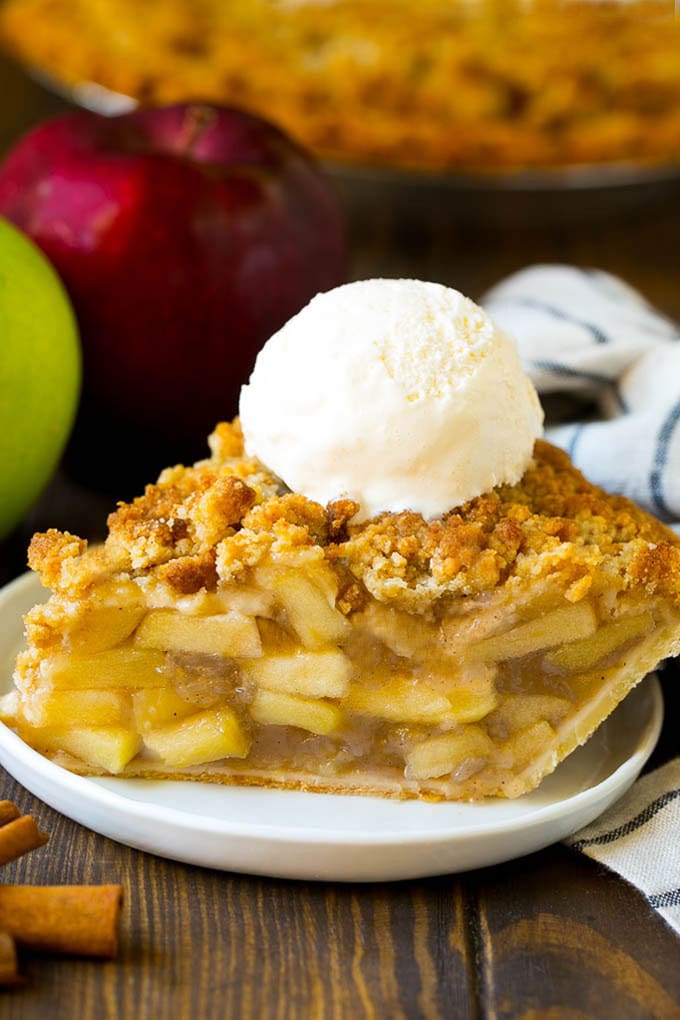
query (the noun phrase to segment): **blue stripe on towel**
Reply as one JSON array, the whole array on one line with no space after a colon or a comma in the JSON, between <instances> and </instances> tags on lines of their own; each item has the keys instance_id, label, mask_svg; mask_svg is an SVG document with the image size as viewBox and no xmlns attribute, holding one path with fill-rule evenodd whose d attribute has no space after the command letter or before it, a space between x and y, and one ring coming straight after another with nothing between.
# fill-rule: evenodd
<instances>
[{"instance_id":1,"label":"blue stripe on towel","mask_svg":"<svg viewBox=\"0 0 680 1020\"><path fill-rule=\"evenodd\" d=\"M619 407L622 414L627 414L630 412L630 408L627 403L621 392L620 386L618 382L612 384L612 390Z\"/></svg>"},{"instance_id":2,"label":"blue stripe on towel","mask_svg":"<svg viewBox=\"0 0 680 1020\"><path fill-rule=\"evenodd\" d=\"M579 319L573 316L556 306L533 299L527 298L502 298L502 304L513 304L530 308L547 313L555 318L569 322L582 328L589 332L597 344L604 344L608 343L608 338L604 332L596 325Z\"/></svg>"},{"instance_id":3,"label":"blue stripe on towel","mask_svg":"<svg viewBox=\"0 0 680 1020\"><path fill-rule=\"evenodd\" d=\"M530 363L531 367L540 371L547 372L559 378L567 378L580 379L598 386L609 386L622 414L629 413L629 408L621 392L616 377L609 377L603 374L580 370L555 361L531 359Z\"/></svg>"},{"instance_id":4,"label":"blue stripe on towel","mask_svg":"<svg viewBox=\"0 0 680 1020\"><path fill-rule=\"evenodd\" d=\"M663 908L680 906L680 888L675 889L647 896L647 899L651 906L658 909Z\"/></svg>"},{"instance_id":5,"label":"blue stripe on towel","mask_svg":"<svg viewBox=\"0 0 680 1020\"><path fill-rule=\"evenodd\" d=\"M669 316L662 313L641 295L636 292L640 305L650 313L650 317L635 323L642 335L646 334L671 341L680 340L680 331L676 322ZM608 297L620 302L622 298L621 292L605 271L594 269L581 269L580 272L591 281L597 283L596 289ZM657 324L649 320L652 318L663 323L668 329L659 329Z\"/></svg>"},{"instance_id":6,"label":"blue stripe on towel","mask_svg":"<svg viewBox=\"0 0 680 1020\"><path fill-rule=\"evenodd\" d=\"M645 824L669 803L680 797L680 787L666 792L648 805L642 812L619 827L601 835L578 841L571 844L574 849L580 850L587 846L606 845L632 833Z\"/></svg>"},{"instance_id":7,"label":"blue stripe on towel","mask_svg":"<svg viewBox=\"0 0 680 1020\"><path fill-rule=\"evenodd\" d=\"M574 427L572 434L566 449L567 454L572 462L574 461L574 453L579 440L582 434L584 426L582 423Z\"/></svg>"},{"instance_id":8,"label":"blue stripe on towel","mask_svg":"<svg viewBox=\"0 0 680 1020\"><path fill-rule=\"evenodd\" d=\"M546 360L533 360L529 363L534 367L542 371L548 372L559 377L581 379L587 382L591 382L596 385L610 385L615 381L615 377L609 377L603 374L595 373L577 369L557 362Z\"/></svg>"},{"instance_id":9,"label":"blue stripe on towel","mask_svg":"<svg viewBox=\"0 0 680 1020\"><path fill-rule=\"evenodd\" d=\"M652 470L650 476L650 485L652 497L658 513L669 519L674 518L676 514L666 501L663 490L663 474L668 458L669 449L675 428L680 420L680 400L673 407L663 424L658 436L656 450Z\"/></svg>"}]
</instances>

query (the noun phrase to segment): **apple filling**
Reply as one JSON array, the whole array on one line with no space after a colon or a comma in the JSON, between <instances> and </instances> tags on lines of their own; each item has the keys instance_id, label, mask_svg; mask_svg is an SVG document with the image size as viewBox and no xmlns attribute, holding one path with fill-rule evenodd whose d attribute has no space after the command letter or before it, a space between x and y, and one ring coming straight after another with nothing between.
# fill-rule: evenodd
<instances>
[{"instance_id":1,"label":"apple filling","mask_svg":"<svg viewBox=\"0 0 680 1020\"><path fill-rule=\"evenodd\" d=\"M374 599L346 616L337 608L333 573L319 570L313 577L270 563L255 570L245 583L178 601L173 608L131 581L95 590L76 613L65 599L52 610L58 639L39 653L34 648L20 656L16 691L5 700L4 711L27 742L77 771L146 776L195 777L363 792L457 798L522 794L587 737L644 672L656 664L660 646L678 626L677 614L660 600L637 601L627 593L595 592L571 604L562 592L547 589L527 602L508 608L492 597L441 608L431 619L388 607Z\"/></svg>"}]
</instances>

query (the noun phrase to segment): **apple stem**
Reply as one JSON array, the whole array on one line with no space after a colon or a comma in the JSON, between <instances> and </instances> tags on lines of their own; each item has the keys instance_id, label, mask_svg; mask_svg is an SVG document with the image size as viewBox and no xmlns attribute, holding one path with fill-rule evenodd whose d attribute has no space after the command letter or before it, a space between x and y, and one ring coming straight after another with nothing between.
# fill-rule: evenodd
<instances>
[{"instance_id":1,"label":"apple stem","mask_svg":"<svg viewBox=\"0 0 680 1020\"><path fill-rule=\"evenodd\" d=\"M179 143L177 147L180 151L190 152L194 145L209 127L213 125L216 119L215 111L208 106L195 104L188 106L178 139Z\"/></svg>"}]
</instances>

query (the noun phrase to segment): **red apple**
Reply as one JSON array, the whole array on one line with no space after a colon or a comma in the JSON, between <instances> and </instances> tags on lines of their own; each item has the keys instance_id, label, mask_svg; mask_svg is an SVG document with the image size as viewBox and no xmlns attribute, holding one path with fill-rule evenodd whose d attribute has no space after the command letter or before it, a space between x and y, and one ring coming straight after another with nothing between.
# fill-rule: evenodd
<instances>
[{"instance_id":1,"label":"red apple","mask_svg":"<svg viewBox=\"0 0 680 1020\"><path fill-rule=\"evenodd\" d=\"M345 279L346 250L342 217L331 187L311 158L269 123L243 112L200 104L145 109L110 118L83 111L71 112L41 124L21 140L0 166L0 212L38 243L60 273L75 306L83 342L87 431L92 434L92 412L127 431L137 430L142 443L161 436L180 453L202 451L205 437L217 420L235 414L239 389L250 373L257 352L269 336L318 292L333 287Z\"/></svg>"}]
</instances>

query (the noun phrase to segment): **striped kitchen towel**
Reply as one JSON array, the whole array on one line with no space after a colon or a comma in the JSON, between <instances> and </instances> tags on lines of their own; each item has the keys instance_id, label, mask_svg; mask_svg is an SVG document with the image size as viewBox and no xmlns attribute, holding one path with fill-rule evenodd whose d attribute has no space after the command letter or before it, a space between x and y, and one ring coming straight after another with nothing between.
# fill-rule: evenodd
<instances>
[{"instance_id":1,"label":"striped kitchen towel","mask_svg":"<svg viewBox=\"0 0 680 1020\"><path fill-rule=\"evenodd\" d=\"M590 399L597 409L594 418L547 429L546 437L567 450L576 466L591 480L611 491L624 494L672 525L680 522L680 342L678 326L648 304L639 293L606 272L556 265L530 267L505 279L481 300L496 322L517 340L523 362L540 393L566 393Z\"/></svg>"},{"instance_id":2,"label":"striped kitchen towel","mask_svg":"<svg viewBox=\"0 0 680 1020\"><path fill-rule=\"evenodd\" d=\"M680 935L680 757L637 781L625 796L593 823L565 842L616 872L642 892L651 906L655 908L675 931Z\"/></svg>"},{"instance_id":3,"label":"striped kitchen towel","mask_svg":"<svg viewBox=\"0 0 680 1020\"><path fill-rule=\"evenodd\" d=\"M612 492L623 493L680 531L680 331L677 325L647 303L639 293L606 272L556 265L530 267L500 282L481 301L498 324L516 338L524 365L541 394L560 393L580 398L580 405L595 408L586 419L546 428L546 437L567 450L575 464L591 480ZM568 844L602 863L636 886L672 927L680 934L680 757L640 779L622 799L595 822L568 840Z\"/></svg>"}]
</instances>

